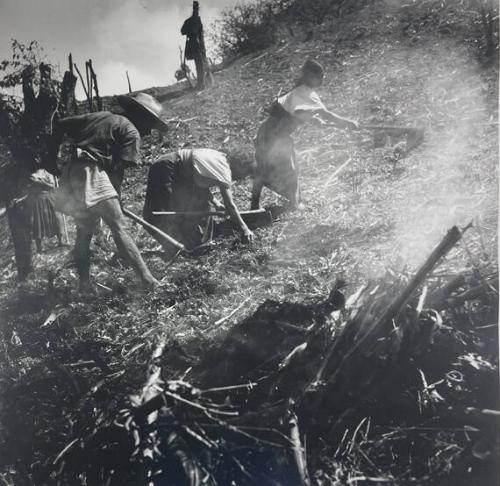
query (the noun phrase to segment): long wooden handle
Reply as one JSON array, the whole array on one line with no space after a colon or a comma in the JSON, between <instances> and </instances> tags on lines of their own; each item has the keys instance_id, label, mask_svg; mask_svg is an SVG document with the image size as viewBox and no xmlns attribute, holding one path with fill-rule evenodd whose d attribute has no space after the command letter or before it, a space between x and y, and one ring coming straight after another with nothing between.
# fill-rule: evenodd
<instances>
[{"instance_id":1,"label":"long wooden handle","mask_svg":"<svg viewBox=\"0 0 500 486\"><path fill-rule=\"evenodd\" d=\"M181 243L164 232L155 226L149 223L132 212L125 208L122 208L123 214L132 219L139 224L153 232L160 238L172 245L181 250L185 250L185 246Z\"/></svg>"},{"instance_id":2,"label":"long wooden handle","mask_svg":"<svg viewBox=\"0 0 500 486\"><path fill-rule=\"evenodd\" d=\"M154 215L169 216L228 216L228 213L224 211L170 211L153 211L152 214ZM241 211L239 213L242 217L253 214L262 214L266 213L266 209L263 208L255 210Z\"/></svg>"},{"instance_id":3,"label":"long wooden handle","mask_svg":"<svg viewBox=\"0 0 500 486\"><path fill-rule=\"evenodd\" d=\"M227 214L223 211L153 211L152 214L156 216L191 216L195 217L202 216L224 216Z\"/></svg>"},{"instance_id":4,"label":"long wooden handle","mask_svg":"<svg viewBox=\"0 0 500 486\"><path fill-rule=\"evenodd\" d=\"M366 124L360 124L358 128L360 129L375 130L390 130L402 132L420 131L421 129L417 127L405 126L394 126L386 125Z\"/></svg>"}]
</instances>

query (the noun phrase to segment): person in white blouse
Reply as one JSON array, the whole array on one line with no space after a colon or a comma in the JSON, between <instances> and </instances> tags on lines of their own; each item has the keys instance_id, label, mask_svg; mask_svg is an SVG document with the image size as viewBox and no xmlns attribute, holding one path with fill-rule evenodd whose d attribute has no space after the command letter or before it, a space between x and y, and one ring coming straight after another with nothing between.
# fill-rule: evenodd
<instances>
[{"instance_id":1,"label":"person in white blouse","mask_svg":"<svg viewBox=\"0 0 500 486\"><path fill-rule=\"evenodd\" d=\"M267 187L288 199L292 209L296 208L299 202L298 167L293 142L291 135L297 127L315 117L330 122L340 128L347 128L354 129L358 127L357 122L337 115L325 107L315 89L323 84L324 72L322 67L317 61L307 60L301 70L301 74L293 89L279 98L271 105L268 118L259 128L255 141L257 169L254 178L251 201L251 209L258 209L262 187Z\"/></svg>"}]
</instances>

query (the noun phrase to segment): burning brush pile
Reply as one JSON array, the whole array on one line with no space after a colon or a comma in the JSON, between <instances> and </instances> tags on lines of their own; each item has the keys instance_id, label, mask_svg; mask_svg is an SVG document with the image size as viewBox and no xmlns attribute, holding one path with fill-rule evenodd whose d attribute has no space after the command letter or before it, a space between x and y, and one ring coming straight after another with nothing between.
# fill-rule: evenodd
<instances>
[{"instance_id":1,"label":"burning brush pile","mask_svg":"<svg viewBox=\"0 0 500 486\"><path fill-rule=\"evenodd\" d=\"M454 226L415 274L389 274L380 281L367 283L347 298L344 294L345 283L338 279L326 300L306 303L266 301L254 313L229 331L222 343L213 346L197 364L178 379L170 379L163 364L170 347L160 338L149 361L144 385L128 395L126 400L93 410L97 426L74 417L72 440L53 459L52 478L60 484L153 485L324 485L401 483L431 484L494 484L495 461L498 456L497 430L498 418L497 348L498 274L494 267L470 265L459 272L452 268L455 248L463 232ZM444 258L447 274L434 270Z\"/></svg>"}]
</instances>

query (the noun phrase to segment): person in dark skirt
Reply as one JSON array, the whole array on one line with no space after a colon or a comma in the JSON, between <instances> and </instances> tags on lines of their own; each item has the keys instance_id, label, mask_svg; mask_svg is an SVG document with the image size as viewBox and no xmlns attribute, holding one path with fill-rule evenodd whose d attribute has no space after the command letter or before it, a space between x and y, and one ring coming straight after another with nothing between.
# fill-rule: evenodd
<instances>
[{"instance_id":1,"label":"person in dark skirt","mask_svg":"<svg viewBox=\"0 0 500 486\"><path fill-rule=\"evenodd\" d=\"M207 213L212 203L218 210L223 209L227 210L232 220L241 231L244 240L250 242L254 236L242 219L231 195L232 172L225 153L210 149L182 149L163 156L153 164L149 170L145 203L143 213L145 220L162 230L182 243L190 250L210 241L212 234L212 220L207 214L192 214L196 213ZM223 206L215 201L209 188L219 188L224 204ZM192 213L172 216L152 214L159 211ZM172 249L166 248L169 253Z\"/></svg>"},{"instance_id":2,"label":"person in dark skirt","mask_svg":"<svg viewBox=\"0 0 500 486\"><path fill-rule=\"evenodd\" d=\"M255 154L257 169L254 179L251 202L251 209L258 209L262 188L266 186L289 200L292 208L296 207L299 202L298 166L293 141L291 135L299 126L317 116L329 121L339 128L357 128L357 123L337 115L327 109L314 89L320 87L323 82L324 72L322 66L315 61L309 60L302 67L301 74L293 89L276 100L270 108L268 117L260 127L255 140Z\"/></svg>"},{"instance_id":3,"label":"person in dark skirt","mask_svg":"<svg viewBox=\"0 0 500 486\"><path fill-rule=\"evenodd\" d=\"M28 191L28 204L31 214L31 229L32 239L35 240L37 252L42 252L42 239L57 237L59 247L64 245L62 233L63 223L62 216L55 211L52 200L52 194L55 188L55 178L45 170L41 169L31 175Z\"/></svg>"}]
</instances>

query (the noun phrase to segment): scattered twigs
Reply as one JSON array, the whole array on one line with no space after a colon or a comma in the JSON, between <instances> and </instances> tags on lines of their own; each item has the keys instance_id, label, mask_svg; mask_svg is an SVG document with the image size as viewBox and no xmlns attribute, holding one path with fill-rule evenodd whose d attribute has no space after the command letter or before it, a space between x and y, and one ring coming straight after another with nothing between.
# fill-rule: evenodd
<instances>
[{"instance_id":1,"label":"scattered twigs","mask_svg":"<svg viewBox=\"0 0 500 486\"><path fill-rule=\"evenodd\" d=\"M227 321L237 313L245 304L249 302L251 298L247 298L242 302L232 311L227 315L221 318L214 322L213 326L209 326L211 327L209 329L220 326L221 324Z\"/></svg>"},{"instance_id":2,"label":"scattered twigs","mask_svg":"<svg viewBox=\"0 0 500 486\"><path fill-rule=\"evenodd\" d=\"M331 185L334 180L342 170L350 164L352 160L352 157L349 157L346 161L339 166L330 176L326 181L323 186L322 191L326 191L330 189Z\"/></svg>"},{"instance_id":3,"label":"scattered twigs","mask_svg":"<svg viewBox=\"0 0 500 486\"><path fill-rule=\"evenodd\" d=\"M301 441L297 416L293 412L289 412L289 417L288 424L290 428L290 438L293 444L292 448L295 461L300 479L302 485L307 486L311 484L307 468L306 453Z\"/></svg>"},{"instance_id":4,"label":"scattered twigs","mask_svg":"<svg viewBox=\"0 0 500 486\"><path fill-rule=\"evenodd\" d=\"M161 337L156 346L151 356L147 371L147 380L138 398L139 403L143 404L158 395L158 390L161 383L161 368L157 362L157 361L162 355L166 345L166 337ZM152 414L146 416L149 423L152 423L157 416Z\"/></svg>"},{"instance_id":5,"label":"scattered twigs","mask_svg":"<svg viewBox=\"0 0 500 486\"><path fill-rule=\"evenodd\" d=\"M256 386L257 386L257 383L253 383L252 382L245 384L228 386L222 387L216 387L203 390L200 391L200 394L213 393L217 392L234 390L239 389L247 389L247 390L251 389Z\"/></svg>"},{"instance_id":6,"label":"scattered twigs","mask_svg":"<svg viewBox=\"0 0 500 486\"><path fill-rule=\"evenodd\" d=\"M50 326L59 319L59 317L63 316L63 315L67 314L67 310L65 307L58 305L51 311L50 315L46 318L44 322L41 326L41 328L46 328Z\"/></svg>"},{"instance_id":7,"label":"scattered twigs","mask_svg":"<svg viewBox=\"0 0 500 486\"><path fill-rule=\"evenodd\" d=\"M76 438L66 445L56 457L53 461L54 465L58 463L67 453L67 452L71 450L75 444L79 442L81 440L78 438Z\"/></svg>"},{"instance_id":8,"label":"scattered twigs","mask_svg":"<svg viewBox=\"0 0 500 486\"><path fill-rule=\"evenodd\" d=\"M256 61L257 61L261 59L270 53L267 51L265 51L265 52L253 58L241 66L244 67L245 67Z\"/></svg>"}]
</instances>

